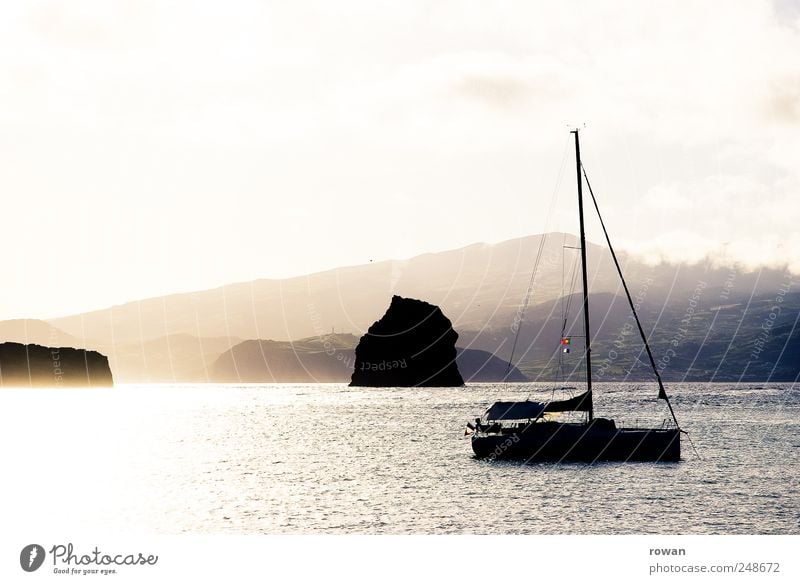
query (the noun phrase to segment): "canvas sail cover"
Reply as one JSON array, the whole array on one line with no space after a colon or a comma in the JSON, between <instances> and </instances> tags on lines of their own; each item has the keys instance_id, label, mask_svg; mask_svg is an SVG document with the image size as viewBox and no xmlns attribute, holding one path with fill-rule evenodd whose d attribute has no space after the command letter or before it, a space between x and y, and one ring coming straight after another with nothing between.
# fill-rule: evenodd
<instances>
[{"instance_id":1,"label":"canvas sail cover","mask_svg":"<svg viewBox=\"0 0 800 584\"><path fill-rule=\"evenodd\" d=\"M549 402L545 404L544 411L547 412L584 411L589 411L591 408L592 400L590 392L588 391L569 399Z\"/></svg>"},{"instance_id":2,"label":"canvas sail cover","mask_svg":"<svg viewBox=\"0 0 800 584\"><path fill-rule=\"evenodd\" d=\"M487 411L485 415L488 420L525 420L538 418L545 410L545 404L538 402L531 401L513 402L502 402L495 402Z\"/></svg>"},{"instance_id":3,"label":"canvas sail cover","mask_svg":"<svg viewBox=\"0 0 800 584\"><path fill-rule=\"evenodd\" d=\"M512 402L500 401L493 404L487 411L485 415L488 420L519 420L536 419L546 412L587 411L591 409L592 398L590 392L585 392L572 398L544 403L532 401Z\"/></svg>"}]
</instances>

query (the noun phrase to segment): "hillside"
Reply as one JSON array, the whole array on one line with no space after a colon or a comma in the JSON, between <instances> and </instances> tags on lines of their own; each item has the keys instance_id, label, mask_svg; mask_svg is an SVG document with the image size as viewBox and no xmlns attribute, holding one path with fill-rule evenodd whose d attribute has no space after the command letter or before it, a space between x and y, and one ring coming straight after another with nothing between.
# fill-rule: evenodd
<instances>
[{"instance_id":1,"label":"hillside","mask_svg":"<svg viewBox=\"0 0 800 584\"><path fill-rule=\"evenodd\" d=\"M241 341L241 339L228 337L209 337L201 338L183 333L178 333L139 343L116 344L100 343L99 348L108 354L115 377L127 383L208 382L211 378L210 368L219 355Z\"/></svg>"},{"instance_id":2,"label":"hillside","mask_svg":"<svg viewBox=\"0 0 800 584\"><path fill-rule=\"evenodd\" d=\"M440 306L458 331L493 326L509 326L524 297L542 236L536 235L495 244L476 244L455 250L426 254L406 260L394 260L340 268L283 280L257 280L213 289L135 301L102 310L50 320L47 322L86 342L136 343L174 334L186 334L201 338L211 337L266 338L285 341L318 335L332 329L359 335L386 309L387 303L393 294L422 299ZM672 303L689 294L699 281L706 282L708 292L717 294L726 289L730 297L770 292L778 287L784 273L768 270L752 273L713 267L707 264L693 266L666 264L651 267L623 256L626 274L634 293L649 281L647 298L652 304ZM576 251L567 249L562 263L562 246L577 244L572 236L556 233L546 235L532 303L548 302L570 292L563 272L570 269L577 259ZM608 254L601 246L588 245L590 288L593 293L615 293L621 290Z\"/></svg>"},{"instance_id":3,"label":"hillside","mask_svg":"<svg viewBox=\"0 0 800 584\"><path fill-rule=\"evenodd\" d=\"M291 342L264 340L249 340L238 344L222 354L210 368L210 381L222 383L242 382L251 383L280 382L311 383L345 383L350 381L355 358L354 351L359 338L348 334L332 334L319 337L313 337ZM456 359L458 367L465 381L478 382L501 381L505 375L507 363L485 351L459 348ZM508 381L522 381L526 378L513 366L508 375Z\"/></svg>"},{"instance_id":4,"label":"hillside","mask_svg":"<svg viewBox=\"0 0 800 584\"><path fill-rule=\"evenodd\" d=\"M418 298L440 306L459 334L460 347L485 350L508 360L513 339L512 327L523 301L540 244L544 240L533 292L514 361L528 376L550 378L557 368L552 361L560 339L562 298L569 299L580 290L575 287L576 241L571 235L553 233L526 237L495 244L475 244L460 249L422 255L409 259L350 266L283 280L257 280L213 289L142 300L88 313L53 319L48 322L76 339L79 346L101 349L128 380L191 381L209 379L208 365L241 339L273 339L278 342L319 337L332 329L359 336L385 311L392 294ZM751 271L708 263L648 265L619 253L632 294L640 300L643 321L660 356L670 349L691 302L696 304L690 328L679 340L680 351L665 368L665 375L677 379L753 379L770 374L789 379L800 371L800 357L789 349L797 340L792 324L798 313L796 301L787 302L777 325L772 331L758 359L748 357L765 318L764 309L779 296L790 275L774 268ZM628 321L627 307L607 249L589 243L588 252L595 359L603 360L616 340ZM604 369L608 379L625 379L635 360L620 356ZM637 367L632 370L633 379L646 374ZM569 319L577 317L574 301ZM705 347L692 353L692 346L701 344ZM783 292L787 300L796 290ZM714 322L710 331L701 327Z\"/></svg>"},{"instance_id":5,"label":"hillside","mask_svg":"<svg viewBox=\"0 0 800 584\"><path fill-rule=\"evenodd\" d=\"M45 321L34 319L16 319L12 320L0 321L0 342L12 342L24 344L35 344L43 346L72 347L82 347L82 341Z\"/></svg>"},{"instance_id":6,"label":"hillside","mask_svg":"<svg viewBox=\"0 0 800 584\"><path fill-rule=\"evenodd\" d=\"M720 304L720 298L701 295L696 299L685 299L684 304L654 305L646 302L638 309L659 369L665 379L675 381L795 381L800 370L800 292L777 296L783 299L776 305L776 295L754 297L738 302ZM593 372L597 380L649 379L653 377L626 300L620 295L590 295L593 320ZM563 374L576 381L583 378L583 340L579 335L581 330L580 311L573 310L567 325L567 335L572 335L572 352L568 355L561 354L561 331L560 300L532 307L522 328L514 361L527 376L533 379L553 379L559 375L559 363L563 364ZM462 331L460 339L507 359L514 335L509 330ZM579 300L573 298L573 307L579 305Z\"/></svg>"}]
</instances>

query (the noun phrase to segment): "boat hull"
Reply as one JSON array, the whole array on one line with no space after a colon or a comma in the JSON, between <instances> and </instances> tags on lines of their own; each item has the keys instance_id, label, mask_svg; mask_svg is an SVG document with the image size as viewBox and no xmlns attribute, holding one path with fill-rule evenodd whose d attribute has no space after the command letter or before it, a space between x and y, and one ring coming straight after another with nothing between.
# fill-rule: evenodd
<instances>
[{"instance_id":1,"label":"boat hull","mask_svg":"<svg viewBox=\"0 0 800 584\"><path fill-rule=\"evenodd\" d=\"M520 460L531 462L571 462L628 461L674 462L680 460L680 431L676 429L634 429L616 428L611 424L573 424L553 422L541 422L527 425L517 430L505 430L501 433L475 433L472 438L472 448L478 458Z\"/></svg>"}]
</instances>

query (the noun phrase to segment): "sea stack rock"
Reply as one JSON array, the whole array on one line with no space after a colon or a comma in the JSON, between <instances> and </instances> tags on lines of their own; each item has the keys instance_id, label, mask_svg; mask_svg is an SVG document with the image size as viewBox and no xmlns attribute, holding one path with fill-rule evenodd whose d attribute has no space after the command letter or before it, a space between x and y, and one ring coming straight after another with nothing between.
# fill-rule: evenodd
<instances>
[{"instance_id":1,"label":"sea stack rock","mask_svg":"<svg viewBox=\"0 0 800 584\"><path fill-rule=\"evenodd\" d=\"M8 342L0 344L0 387L113 387L113 380L107 357L95 351L65 347L49 347L32 344Z\"/></svg>"},{"instance_id":2,"label":"sea stack rock","mask_svg":"<svg viewBox=\"0 0 800 584\"><path fill-rule=\"evenodd\" d=\"M412 387L416 386L439 387L463 386L464 382L456 362L457 353L455 345L458 335L453 329L450 321L437 306L415 299L395 296L383 317L372 325L356 346L354 369L350 386L388 387Z\"/></svg>"}]
</instances>

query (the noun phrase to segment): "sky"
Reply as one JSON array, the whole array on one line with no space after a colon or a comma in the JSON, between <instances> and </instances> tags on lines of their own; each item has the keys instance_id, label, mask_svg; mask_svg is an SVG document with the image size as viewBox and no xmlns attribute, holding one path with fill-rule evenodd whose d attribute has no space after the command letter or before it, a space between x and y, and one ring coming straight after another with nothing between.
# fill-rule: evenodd
<instances>
[{"instance_id":1,"label":"sky","mask_svg":"<svg viewBox=\"0 0 800 584\"><path fill-rule=\"evenodd\" d=\"M575 177L568 129L580 126L583 159L616 245L650 261L697 261L708 256L747 267L788 265L800 273L800 33L800 3L791 1L695 2L377 1L211 2L157 0L71 0L0 3L0 244L4 250L0 318L58 316L162 294L212 287L236 281L286 276L551 231L575 231ZM601 241L596 225L591 224L588 238Z\"/></svg>"}]
</instances>

